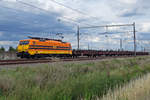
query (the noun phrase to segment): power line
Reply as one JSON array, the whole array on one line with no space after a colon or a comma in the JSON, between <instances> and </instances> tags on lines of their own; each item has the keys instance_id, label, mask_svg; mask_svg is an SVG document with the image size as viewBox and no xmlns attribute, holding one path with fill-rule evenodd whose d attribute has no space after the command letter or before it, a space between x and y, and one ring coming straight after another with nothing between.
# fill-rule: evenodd
<instances>
[{"instance_id":1,"label":"power line","mask_svg":"<svg viewBox=\"0 0 150 100\"><path fill-rule=\"evenodd\" d=\"M65 5L54 0L50 0L50 1L55 3L66 8L71 9L71 10L81 14L83 15L87 15L86 16L96 19L94 18L98 19L98 18L93 16L89 16L88 14L81 11L77 9L75 9L66 5Z\"/></svg>"},{"instance_id":2,"label":"power line","mask_svg":"<svg viewBox=\"0 0 150 100\"><path fill-rule=\"evenodd\" d=\"M49 13L49 11L44 9L30 4L25 2L19 1L21 0L15 0L20 3L31 7L36 8L38 9L46 12ZM82 23L70 18L64 17L65 16L61 17L67 20L71 21L75 23L79 23L82 24ZM86 25L91 26L93 25L83 23Z\"/></svg>"},{"instance_id":3,"label":"power line","mask_svg":"<svg viewBox=\"0 0 150 100\"><path fill-rule=\"evenodd\" d=\"M8 9L16 12L20 12L22 10L19 10L7 7L3 6L0 6L0 8ZM68 31L64 30L63 30L59 28L55 28L56 30L59 29L58 31L62 31L66 33L66 32L71 33L69 32L74 33L76 32L72 30L66 30ZM55 29L51 27L49 27L52 29ZM14 31L17 32L21 32L19 31ZM14 18L17 19L19 18ZM24 10L23 12L25 12ZM5 31L7 31L6 29ZM26 31L26 33L27 33L27 32Z\"/></svg>"},{"instance_id":4,"label":"power line","mask_svg":"<svg viewBox=\"0 0 150 100\"><path fill-rule=\"evenodd\" d=\"M136 57L136 35L135 22L132 24L127 24L113 25L108 25L96 26L86 27L82 27L78 28L78 36L77 36L78 38L80 34L80 29L94 28L104 27L108 28L109 27L117 27L128 26L132 26L133 28L134 42L134 54ZM79 48L79 38L78 39L78 50Z\"/></svg>"},{"instance_id":5,"label":"power line","mask_svg":"<svg viewBox=\"0 0 150 100\"><path fill-rule=\"evenodd\" d=\"M16 0L16 1L28 6L38 9L43 11L48 12L48 10L43 9L39 7L32 5L28 3L23 2L18 0ZM63 17L61 17L67 20L71 21L75 23L80 23L81 25L81 22L79 22L71 18ZM83 23L86 25L91 26L93 25ZM56 3L56 1L51 1L54 2ZM4 0L0 0L1 1L2 1ZM71 23L70 21L69 23ZM57 1L57 3L58 3L58 2ZM68 6L68 8L69 8L69 7ZM71 8L70 7L70 9L71 9ZM73 9L72 8L72 10L73 10ZM74 8L74 10L75 10L75 9ZM79 11L78 12L79 14ZM81 12L80 11L80 13L81 13Z\"/></svg>"},{"instance_id":6,"label":"power line","mask_svg":"<svg viewBox=\"0 0 150 100\"><path fill-rule=\"evenodd\" d=\"M80 29L93 28L106 27L115 27L128 26L133 26L135 24L123 24L119 25L107 25L97 26L85 27L80 27Z\"/></svg>"}]
</instances>

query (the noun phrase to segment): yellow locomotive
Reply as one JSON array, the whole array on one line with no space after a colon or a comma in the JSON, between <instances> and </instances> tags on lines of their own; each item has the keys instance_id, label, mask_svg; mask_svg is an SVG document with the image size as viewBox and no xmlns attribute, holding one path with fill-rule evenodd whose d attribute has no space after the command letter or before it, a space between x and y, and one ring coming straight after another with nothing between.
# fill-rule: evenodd
<instances>
[{"instance_id":1,"label":"yellow locomotive","mask_svg":"<svg viewBox=\"0 0 150 100\"><path fill-rule=\"evenodd\" d=\"M56 56L59 57L57 56L62 57L66 56L68 57L72 55L72 48L70 43L66 42L62 42L61 40L51 39L46 38L32 37L28 37L31 39L22 40L21 39L17 48L17 56L23 58L30 58L39 57L37 58L43 57L47 57Z\"/></svg>"}]
</instances>

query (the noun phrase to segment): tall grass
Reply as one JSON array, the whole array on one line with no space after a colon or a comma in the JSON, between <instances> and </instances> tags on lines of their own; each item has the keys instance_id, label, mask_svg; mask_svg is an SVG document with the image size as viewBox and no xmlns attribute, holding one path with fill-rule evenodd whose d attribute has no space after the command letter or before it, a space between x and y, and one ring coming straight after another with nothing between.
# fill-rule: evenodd
<instances>
[{"instance_id":1,"label":"tall grass","mask_svg":"<svg viewBox=\"0 0 150 100\"><path fill-rule=\"evenodd\" d=\"M120 87L116 88L114 91L110 91L100 100L149 100L150 98L150 86L149 88L150 82L150 74L148 74L138 79L131 81L128 85L127 83L124 87Z\"/></svg>"},{"instance_id":2,"label":"tall grass","mask_svg":"<svg viewBox=\"0 0 150 100\"><path fill-rule=\"evenodd\" d=\"M96 99L97 97L101 97L105 94L111 89L112 91L117 85L122 86L123 86L123 84L128 82L132 79L134 79L150 71L150 61L149 63L150 58L146 58L140 57L141 58L125 59L120 59L122 60L117 59L105 61L86 62L86 63L81 62L75 63L66 63L50 64L52 65L47 64L36 67L23 67L25 68L20 67L12 69L6 70L4 69L0 71L0 100L78 100L83 99L87 100ZM143 62L147 62L144 66Z\"/></svg>"}]
</instances>

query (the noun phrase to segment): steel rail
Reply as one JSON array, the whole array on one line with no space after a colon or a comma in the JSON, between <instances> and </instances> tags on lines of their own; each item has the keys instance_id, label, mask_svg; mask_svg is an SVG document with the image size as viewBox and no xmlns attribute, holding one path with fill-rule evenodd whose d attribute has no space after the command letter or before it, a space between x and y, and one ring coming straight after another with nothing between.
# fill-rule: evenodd
<instances>
[{"instance_id":1,"label":"steel rail","mask_svg":"<svg viewBox=\"0 0 150 100\"><path fill-rule=\"evenodd\" d=\"M96 60L108 59L115 58L125 58L129 57L127 58L132 57L134 56L114 56L112 57L102 57L90 58L86 57L72 58L68 58L54 59L55 60L49 59L24 59L10 60L0 60L0 65L10 65L25 64L32 64L37 63L35 64L40 63L46 63L61 62L66 62L77 61L81 61Z\"/></svg>"}]
</instances>

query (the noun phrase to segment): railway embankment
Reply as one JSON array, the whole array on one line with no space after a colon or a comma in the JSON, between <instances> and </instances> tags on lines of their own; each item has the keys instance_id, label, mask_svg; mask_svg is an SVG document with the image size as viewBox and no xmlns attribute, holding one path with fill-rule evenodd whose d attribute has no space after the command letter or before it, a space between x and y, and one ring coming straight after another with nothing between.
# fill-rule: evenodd
<instances>
[{"instance_id":1,"label":"railway embankment","mask_svg":"<svg viewBox=\"0 0 150 100\"><path fill-rule=\"evenodd\" d=\"M15 59L17 59L16 52L0 52L0 60Z\"/></svg>"},{"instance_id":2,"label":"railway embankment","mask_svg":"<svg viewBox=\"0 0 150 100\"><path fill-rule=\"evenodd\" d=\"M119 59L117 58L100 61L99 60L95 61L77 62L61 63L43 64L39 65L36 67L32 67L37 65L30 65L31 67L21 67L21 65L18 67L11 69L1 69L0 72L0 100L86 100L97 99L101 98L108 93L116 89L116 87L122 87L127 84L131 82L131 81L143 76L150 72L150 57L148 56L143 56L145 57L127 58L123 58Z\"/></svg>"}]
</instances>

